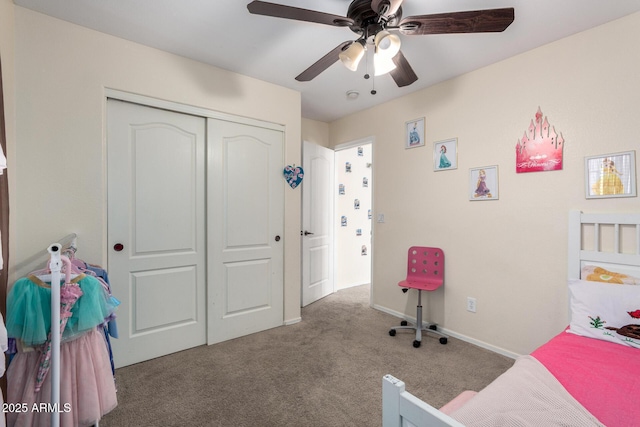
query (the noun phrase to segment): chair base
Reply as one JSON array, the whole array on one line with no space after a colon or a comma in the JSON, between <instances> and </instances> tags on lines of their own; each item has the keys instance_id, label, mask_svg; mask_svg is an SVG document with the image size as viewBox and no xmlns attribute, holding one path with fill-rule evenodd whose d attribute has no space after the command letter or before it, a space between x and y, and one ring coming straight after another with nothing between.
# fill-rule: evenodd
<instances>
[{"instance_id":1,"label":"chair base","mask_svg":"<svg viewBox=\"0 0 640 427\"><path fill-rule=\"evenodd\" d=\"M407 321L402 321L400 326L396 326L389 330L389 336L395 336L398 329L406 329L415 330L415 339L412 345L416 348L420 347L422 339L422 331L440 336L439 342L442 344L447 344L448 340L448 336L437 330L437 324L430 324L426 327L422 326L422 315L421 294L421 290L418 290L418 302L416 319L416 323L413 325L409 325Z\"/></svg>"}]
</instances>

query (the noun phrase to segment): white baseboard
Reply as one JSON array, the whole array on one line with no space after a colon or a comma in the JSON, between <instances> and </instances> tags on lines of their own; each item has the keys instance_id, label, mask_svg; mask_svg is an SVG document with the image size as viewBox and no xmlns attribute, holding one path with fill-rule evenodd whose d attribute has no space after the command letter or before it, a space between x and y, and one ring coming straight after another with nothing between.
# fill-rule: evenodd
<instances>
[{"instance_id":1,"label":"white baseboard","mask_svg":"<svg viewBox=\"0 0 640 427\"><path fill-rule=\"evenodd\" d=\"M296 317L298 318L291 319L284 321L284 325L287 326L295 324L301 322L302 318L300 317Z\"/></svg>"},{"instance_id":2,"label":"white baseboard","mask_svg":"<svg viewBox=\"0 0 640 427\"><path fill-rule=\"evenodd\" d=\"M336 292L342 290L358 286L366 285L370 285L370 281L364 281L366 282L353 283L345 285L340 286L336 286L335 290Z\"/></svg>"},{"instance_id":3,"label":"white baseboard","mask_svg":"<svg viewBox=\"0 0 640 427\"><path fill-rule=\"evenodd\" d=\"M494 352L510 358L515 359L521 355L511 352L507 350L467 336L445 328L438 325L438 330L449 336L469 343ZM377 305L372 305L373 308L396 317L412 322L415 324L416 318L404 315L404 314L394 310L389 309L389 308ZM427 326L428 322L423 321L423 325ZM391 328L394 325L390 325Z\"/></svg>"}]
</instances>

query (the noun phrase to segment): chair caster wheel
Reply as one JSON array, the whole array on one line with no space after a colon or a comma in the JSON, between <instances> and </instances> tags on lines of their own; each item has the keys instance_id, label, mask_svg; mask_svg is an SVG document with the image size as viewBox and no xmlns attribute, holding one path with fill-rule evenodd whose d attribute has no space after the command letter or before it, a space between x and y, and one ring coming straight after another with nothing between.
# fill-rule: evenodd
<instances>
[{"instance_id":1,"label":"chair caster wheel","mask_svg":"<svg viewBox=\"0 0 640 427\"><path fill-rule=\"evenodd\" d=\"M409 323L405 320L404 320L402 321L401 322L401 326L407 326L408 324Z\"/></svg>"},{"instance_id":2,"label":"chair caster wheel","mask_svg":"<svg viewBox=\"0 0 640 427\"><path fill-rule=\"evenodd\" d=\"M439 340L440 344L447 344L448 340L446 337L441 337Z\"/></svg>"},{"instance_id":3,"label":"chair caster wheel","mask_svg":"<svg viewBox=\"0 0 640 427\"><path fill-rule=\"evenodd\" d=\"M432 330L436 331L437 329L437 325L435 324L431 324L430 326L429 324L429 329Z\"/></svg>"},{"instance_id":4,"label":"chair caster wheel","mask_svg":"<svg viewBox=\"0 0 640 427\"><path fill-rule=\"evenodd\" d=\"M413 343L413 347L415 348L419 348L421 344L421 341L414 340Z\"/></svg>"},{"instance_id":5,"label":"chair caster wheel","mask_svg":"<svg viewBox=\"0 0 640 427\"><path fill-rule=\"evenodd\" d=\"M389 335L391 336L395 336L396 334L396 330L394 329L390 329L389 331Z\"/></svg>"}]
</instances>

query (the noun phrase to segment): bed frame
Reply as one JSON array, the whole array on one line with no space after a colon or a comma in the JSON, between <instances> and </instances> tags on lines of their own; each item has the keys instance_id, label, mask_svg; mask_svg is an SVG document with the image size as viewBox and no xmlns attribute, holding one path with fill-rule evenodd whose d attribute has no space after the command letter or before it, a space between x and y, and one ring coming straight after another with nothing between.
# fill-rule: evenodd
<instances>
[{"instance_id":1,"label":"bed frame","mask_svg":"<svg viewBox=\"0 0 640 427\"><path fill-rule=\"evenodd\" d=\"M619 272L637 276L640 269L640 214L633 213L625 214L618 213L604 214L586 214L579 211L570 211L569 216L568 245L568 279L579 279L582 266L596 264ZM465 427L461 423L416 397L406 391L404 382L390 375L385 375L382 380L382 399L383 403L382 414L382 427Z\"/></svg>"}]
</instances>

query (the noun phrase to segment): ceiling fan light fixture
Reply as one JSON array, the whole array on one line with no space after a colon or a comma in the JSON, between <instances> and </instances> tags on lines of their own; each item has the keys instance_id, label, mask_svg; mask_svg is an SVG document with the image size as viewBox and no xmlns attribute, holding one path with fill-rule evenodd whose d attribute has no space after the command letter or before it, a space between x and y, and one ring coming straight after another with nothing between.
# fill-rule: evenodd
<instances>
[{"instance_id":1,"label":"ceiling fan light fixture","mask_svg":"<svg viewBox=\"0 0 640 427\"><path fill-rule=\"evenodd\" d=\"M374 75L377 76L383 75L388 73L396 68L396 66L392 58L387 57L376 53L374 56Z\"/></svg>"},{"instance_id":2,"label":"ceiling fan light fixture","mask_svg":"<svg viewBox=\"0 0 640 427\"><path fill-rule=\"evenodd\" d=\"M359 63L364 55L365 51L364 45L359 41L355 41L346 49L339 54L339 58L342 62L348 69L352 71L356 71L358 67Z\"/></svg>"},{"instance_id":3,"label":"ceiling fan light fixture","mask_svg":"<svg viewBox=\"0 0 640 427\"><path fill-rule=\"evenodd\" d=\"M399 52L401 43L400 38L395 34L393 34L385 30L384 30L377 33L375 37L374 42L376 49L376 54L384 56L388 58L392 58Z\"/></svg>"}]
</instances>

